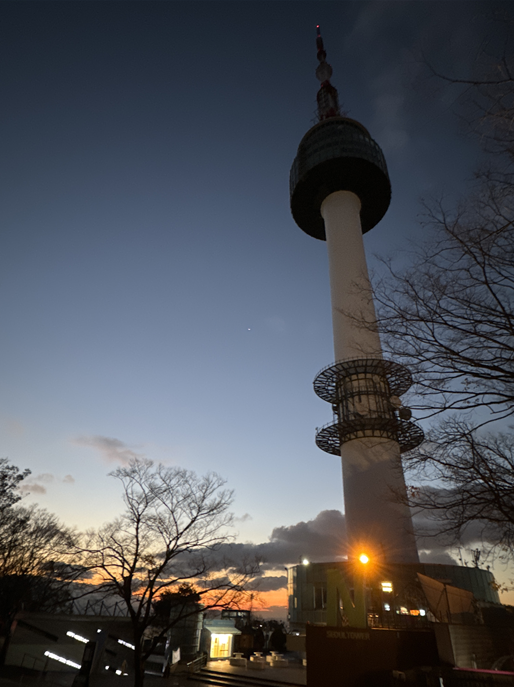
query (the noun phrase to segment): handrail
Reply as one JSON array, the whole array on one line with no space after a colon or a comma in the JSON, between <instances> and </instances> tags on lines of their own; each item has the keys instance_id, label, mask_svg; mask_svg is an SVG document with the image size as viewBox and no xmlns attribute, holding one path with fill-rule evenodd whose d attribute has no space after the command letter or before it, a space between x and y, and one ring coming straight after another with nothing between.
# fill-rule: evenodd
<instances>
[{"instance_id":1,"label":"handrail","mask_svg":"<svg viewBox=\"0 0 514 687\"><path fill-rule=\"evenodd\" d=\"M199 672L200 669L206 665L207 661L207 655L203 654L199 656L192 661L191 661L186 664L186 668L188 673L192 673Z\"/></svg>"}]
</instances>

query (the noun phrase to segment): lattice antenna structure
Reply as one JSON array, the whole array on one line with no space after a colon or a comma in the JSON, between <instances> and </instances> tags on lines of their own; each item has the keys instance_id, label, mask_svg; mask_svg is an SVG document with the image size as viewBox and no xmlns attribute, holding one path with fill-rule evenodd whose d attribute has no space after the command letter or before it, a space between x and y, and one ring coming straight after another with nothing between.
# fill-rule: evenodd
<instances>
[{"instance_id":1,"label":"lattice antenna structure","mask_svg":"<svg viewBox=\"0 0 514 687\"><path fill-rule=\"evenodd\" d=\"M333 72L331 65L326 62L326 53L324 48L319 26L318 24L316 41L317 49L317 57L320 63L316 70L316 76L321 83L317 96L318 112L318 120L322 121L331 117L341 115L337 89L329 82Z\"/></svg>"}]
</instances>

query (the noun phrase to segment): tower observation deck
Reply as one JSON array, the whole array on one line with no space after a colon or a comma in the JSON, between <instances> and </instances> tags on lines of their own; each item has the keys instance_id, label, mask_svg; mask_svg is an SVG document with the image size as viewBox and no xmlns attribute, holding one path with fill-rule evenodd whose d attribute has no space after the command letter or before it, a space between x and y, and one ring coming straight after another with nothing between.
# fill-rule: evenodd
<instances>
[{"instance_id":1,"label":"tower observation deck","mask_svg":"<svg viewBox=\"0 0 514 687\"><path fill-rule=\"evenodd\" d=\"M359 122L341 115L337 91L329 81L333 70L326 61L326 54L318 26L317 37L317 53L319 64L315 74L321 83L317 97L319 121L303 137L290 172L290 195L292 215L298 226L311 237L327 241L332 311L335 363L321 370L314 382L314 390L319 397L332 405L334 421L317 430L316 443L323 451L341 456L348 544L350 557L365 550L392 563L416 563L418 557L409 508L402 502L407 492L399 453L412 449L423 441L423 430L410 420L410 410L402 406L399 398L412 384L411 374L404 366L383 358L364 250L362 235L377 225L387 211L391 196L391 186L384 156L379 146Z\"/></svg>"}]
</instances>

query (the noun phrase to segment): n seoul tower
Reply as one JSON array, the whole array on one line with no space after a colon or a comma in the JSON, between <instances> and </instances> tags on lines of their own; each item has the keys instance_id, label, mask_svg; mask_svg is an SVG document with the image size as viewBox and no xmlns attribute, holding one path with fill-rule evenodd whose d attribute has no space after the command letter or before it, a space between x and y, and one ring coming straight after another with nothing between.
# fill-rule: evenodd
<instances>
[{"instance_id":1,"label":"n seoul tower","mask_svg":"<svg viewBox=\"0 0 514 687\"><path fill-rule=\"evenodd\" d=\"M391 196L391 187L383 152L360 122L341 116L337 91L331 84L332 68L326 61L326 54L318 25L317 32L317 77L321 83L317 96L318 121L303 137L290 172L290 195L292 215L298 226L313 238L326 241L328 251L335 363L323 369L314 379L314 390L318 396L332 405L334 421L317 430L316 443L321 450L341 457L348 544L351 558L364 550L390 563L417 563L418 556L409 508L397 498L407 492L399 454L417 446L423 439L423 431L410 420L410 411L401 405L400 397L412 384L411 374L404 366L383 358L379 335L374 325L376 319L362 236L379 222L387 211Z\"/></svg>"}]
</instances>

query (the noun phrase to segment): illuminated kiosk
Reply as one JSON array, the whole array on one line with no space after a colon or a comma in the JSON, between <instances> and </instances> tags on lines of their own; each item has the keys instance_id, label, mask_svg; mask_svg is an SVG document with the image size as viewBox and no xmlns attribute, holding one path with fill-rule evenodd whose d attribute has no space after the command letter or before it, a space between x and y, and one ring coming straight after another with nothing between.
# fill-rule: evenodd
<instances>
[{"instance_id":1,"label":"illuminated kiosk","mask_svg":"<svg viewBox=\"0 0 514 687\"><path fill-rule=\"evenodd\" d=\"M228 659L232 656L234 649L234 636L242 634L240 630L236 628L233 619L226 618L206 620L204 623L204 630L208 631L211 636L204 647L207 651L210 660L224 660Z\"/></svg>"},{"instance_id":2,"label":"illuminated kiosk","mask_svg":"<svg viewBox=\"0 0 514 687\"><path fill-rule=\"evenodd\" d=\"M290 629L302 631L306 623L327 624L330 615L331 575L345 580L354 602L356 593L366 587L363 624L390 626L405 624L400 615L408 615L412 621L427 622L428 605L418 575L471 592L480 603L499 605L499 596L492 586L494 579L490 572L475 568L419 563L409 507L404 506L406 490L400 453L413 449L423 441L423 430L410 419L410 410L402 405L399 397L407 391L413 381L405 366L383 358L365 255L362 234L376 226L389 208L391 189L386 163L381 149L359 122L341 115L337 92L330 82L332 68L328 65L318 26L317 39L317 77L322 83L317 95L318 121L303 137L290 172L290 195L292 215L298 226L309 235L327 243L332 311L335 363L321 370L314 380L315 393L332 406L334 421L317 430L316 443L324 451L341 457L349 558L348 562L315 563L290 567L288 575ZM375 563L364 580L356 570L357 558L364 550ZM394 590L395 604L390 604L382 583L389 583Z\"/></svg>"}]
</instances>

